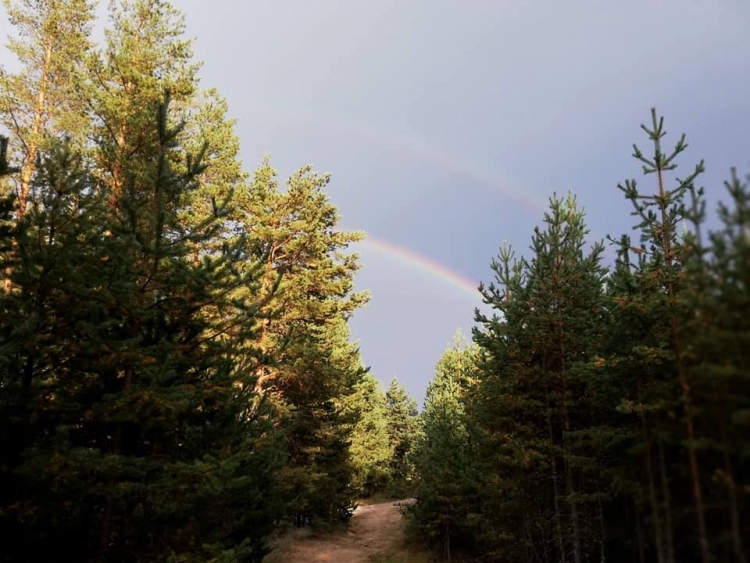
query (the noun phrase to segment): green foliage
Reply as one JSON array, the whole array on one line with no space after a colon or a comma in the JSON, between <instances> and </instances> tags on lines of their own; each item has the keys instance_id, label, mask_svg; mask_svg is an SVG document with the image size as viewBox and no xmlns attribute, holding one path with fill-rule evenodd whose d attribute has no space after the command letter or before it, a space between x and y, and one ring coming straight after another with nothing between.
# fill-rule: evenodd
<instances>
[{"instance_id":1,"label":"green foliage","mask_svg":"<svg viewBox=\"0 0 750 563\"><path fill-rule=\"evenodd\" d=\"M350 451L355 472L355 485L363 497L368 497L385 488L391 477L391 463L393 456L393 447L390 437L388 422L388 408L385 396L376 378L368 373L357 384L355 394L352 398L352 408L356 410L357 421L352 431Z\"/></svg>"},{"instance_id":2,"label":"green foliage","mask_svg":"<svg viewBox=\"0 0 750 563\"><path fill-rule=\"evenodd\" d=\"M476 363L477 349L474 345L468 346L459 332L455 336L451 347L445 351L436 367L435 377L428 387L422 419L422 431L416 442L413 454L416 473L415 493L416 503L408 509L417 531L444 548L444 553L449 557L453 544L467 541L473 520L472 516L477 490L477 478L475 460L466 409L466 395L476 376Z\"/></svg>"},{"instance_id":3,"label":"green foliage","mask_svg":"<svg viewBox=\"0 0 750 563\"><path fill-rule=\"evenodd\" d=\"M11 194L0 202L0 266L5 287L0 302L0 419L3 423L0 507L4 559L52 560L59 551L76 560L259 561L265 552L264 540L279 519L290 518L299 524L340 522L350 515L356 493L350 439L357 417L347 406L364 372L356 346L349 341L347 320L367 297L352 290L358 260L345 249L363 235L337 231L338 212L323 193L330 178L305 167L290 179L288 190L278 190L270 167L264 163L251 183L238 162L239 146L224 100L213 90L200 91L182 14L163 0L126 0L111 3L105 50L90 49L87 37L91 5L74 0L24 4L11 14L25 38L21 62L35 89L27 100L11 89L19 82L3 74L3 119L34 124L36 111L50 118L34 131L13 131L15 143L37 142L34 154L10 151L19 162L23 208ZM47 82L37 66L50 32L70 31L69 43L56 40ZM41 109L31 103L43 88L49 104ZM75 127L57 115L75 108ZM3 144L1 173L9 173Z\"/></svg>"},{"instance_id":4,"label":"green foliage","mask_svg":"<svg viewBox=\"0 0 750 563\"><path fill-rule=\"evenodd\" d=\"M169 211L169 203L190 186L202 167L198 160L182 170L168 165L176 129L165 125L163 112L158 127L161 150L152 157L151 186L130 181L121 201L127 212L111 213L106 191L96 190L81 158L65 144L41 161L35 191L40 196L32 202L17 235L19 263L13 273L14 291L5 298L2 328L3 418L15 431L2 446L7 453L4 480L15 485L2 498L8 554L24 552L28 558L49 559L60 548L80 560L104 556L160 560L171 554L218 555L225 549L238 549L251 560L259 560L273 507L264 499L281 459L263 404L251 411L253 374L236 370L230 341L220 337L226 326L244 323L249 329L239 338L252 338L252 311L224 298L227 288L248 283L233 267L239 257L232 248L198 263L192 262L186 240L211 236L211 223L201 231L183 232ZM221 313L211 320L202 314L208 308Z\"/></svg>"},{"instance_id":5,"label":"green foliage","mask_svg":"<svg viewBox=\"0 0 750 563\"><path fill-rule=\"evenodd\" d=\"M750 536L750 355L750 187L734 171L726 186L730 202L718 206L719 227L707 232L701 162L683 177L672 177L687 146L684 135L666 152L664 120L653 111L645 132L652 146L651 155L634 146L633 155L656 188L645 193L634 179L618 186L631 205L639 240L609 237L618 254L610 270L602 266L603 243L587 245L588 229L574 196L552 197L542 227L534 230L530 257L518 258L506 244L491 265L496 281L481 290L493 316L478 315L471 345L458 336L437 364L422 414L397 380L384 393L350 340L348 321L369 297L353 290L359 258L347 249L365 235L340 229L338 211L325 192L331 177L304 166L282 186L267 159L250 175L239 165L239 144L226 102L215 90L201 90L182 14L166 0L114 0L101 50L88 39L95 5L87 0L3 0L18 35L8 45L22 67L18 73L0 72L0 123L11 140L0 137L0 421L0 536L3 561L72 559L82 561L260 561L266 553L265 539L278 522L324 526L346 522L358 497L380 493L413 494L412 530L433 542L449 559L455 550L473 550L485 561L746 561L746 538Z\"/></svg>"},{"instance_id":6,"label":"green foliage","mask_svg":"<svg viewBox=\"0 0 750 563\"><path fill-rule=\"evenodd\" d=\"M536 228L532 243L533 259L514 261L513 250L504 246L493 266L499 283L484 290L485 298L502 314L489 319L479 316L485 329L474 336L483 351L478 386L472 397L481 443L484 486L491 492L482 496L482 512L489 516L482 520L477 536L492 553L508 552L521 559L529 558L538 549L564 559L570 553L576 560L584 549L582 529L596 529L598 495L595 476L589 472L594 453L589 435L579 432L597 405L584 391L601 339L601 326L595 320L602 315L602 292L601 243L585 253L586 226L573 196L564 199L551 198L549 213L545 215L545 230ZM563 530L571 531L564 538Z\"/></svg>"},{"instance_id":7,"label":"green foliage","mask_svg":"<svg viewBox=\"0 0 750 563\"><path fill-rule=\"evenodd\" d=\"M390 498L404 498L411 495L414 470L412 451L420 430L419 417L415 402L401 384L394 378L390 383L387 391L383 392L376 378L368 373L360 380L352 397L350 409L356 420L352 431L350 452L355 471L355 485L362 497L367 498L377 494Z\"/></svg>"},{"instance_id":8,"label":"green foliage","mask_svg":"<svg viewBox=\"0 0 750 563\"><path fill-rule=\"evenodd\" d=\"M405 388L394 378L390 383L385 395L387 406L387 424L389 440L393 451L390 462L391 488L399 496L406 496L411 482L414 476L413 461L410 457L419 433L419 420L416 402L409 395ZM401 487L402 491L398 491Z\"/></svg>"},{"instance_id":9,"label":"green foliage","mask_svg":"<svg viewBox=\"0 0 750 563\"><path fill-rule=\"evenodd\" d=\"M17 74L0 70L0 123L10 136L10 157L19 164L19 173L14 180L18 211L21 215L25 210L37 157L40 151L47 150L53 138L64 135L79 144L84 143L87 120L83 101L76 90L81 78L81 62L90 48L88 37L94 15L94 4L88 0L2 0L11 22L17 30L16 36L9 38L8 49L23 67Z\"/></svg>"},{"instance_id":10,"label":"green foliage","mask_svg":"<svg viewBox=\"0 0 750 563\"><path fill-rule=\"evenodd\" d=\"M249 185L239 185L236 190L236 204L229 216L235 228L245 234L247 255L260 257L258 286L269 296L260 310L263 317L256 344L261 354L253 366L258 378L257 388L277 407L289 450L288 464L280 474L288 518L297 525L339 523L350 516L357 490L354 462L349 451L350 435L356 420L356 412L350 406L356 386L364 372L357 347L350 343L347 322L356 309L366 303L367 295L353 292L353 276L358 268L357 257L344 252L348 245L361 239L363 234L337 230L338 213L323 191L331 179L305 166L289 178L286 191L279 187L275 172L266 159L256 171ZM246 288L236 293L237 299L245 299Z\"/></svg>"},{"instance_id":11,"label":"green foliage","mask_svg":"<svg viewBox=\"0 0 750 563\"><path fill-rule=\"evenodd\" d=\"M656 183L656 193L644 193L632 179L619 187L631 204L641 242L636 247L627 235L613 240L618 256L611 271L601 266L602 243L585 250L587 230L573 197L551 200L544 227L535 229L530 259L518 258L505 244L492 264L496 282L482 289L487 304L495 310L492 316L478 314L474 340L478 346L476 378L465 388L449 384L439 369L431 386L425 411L425 438L418 447L419 488L412 516L416 529L445 551L459 538L486 561L704 561L746 561L744 540L749 535L747 483L748 369L748 186L733 172L727 186L731 203L719 205L720 228L704 236L706 216L703 189L694 185L703 170L703 162L669 188L670 177L687 145L683 135L670 153L662 148L665 136L664 121L653 111L651 125L642 127L654 148L650 157L634 146L634 156Z\"/></svg>"}]
</instances>

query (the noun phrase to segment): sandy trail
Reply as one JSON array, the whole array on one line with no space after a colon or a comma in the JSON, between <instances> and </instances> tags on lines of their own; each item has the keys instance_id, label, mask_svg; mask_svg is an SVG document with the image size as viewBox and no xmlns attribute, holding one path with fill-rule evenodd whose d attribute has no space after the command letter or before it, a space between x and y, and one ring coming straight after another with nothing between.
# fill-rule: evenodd
<instances>
[{"instance_id":1,"label":"sandy trail","mask_svg":"<svg viewBox=\"0 0 750 563\"><path fill-rule=\"evenodd\" d=\"M397 559L408 556L408 551L404 543L404 531L405 519L400 513L398 504L409 501L390 501L383 503L357 507L353 515L348 530L322 536L295 539L288 545L278 547L268 557L269 563L368 563L389 558Z\"/></svg>"}]
</instances>

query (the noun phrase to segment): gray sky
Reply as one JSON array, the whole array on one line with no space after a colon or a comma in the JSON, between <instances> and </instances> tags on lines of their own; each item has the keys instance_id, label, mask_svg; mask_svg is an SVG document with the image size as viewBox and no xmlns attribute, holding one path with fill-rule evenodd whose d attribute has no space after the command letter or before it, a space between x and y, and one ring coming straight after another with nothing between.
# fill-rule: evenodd
<instances>
[{"instance_id":1,"label":"gray sky","mask_svg":"<svg viewBox=\"0 0 750 563\"><path fill-rule=\"evenodd\" d=\"M573 190L586 210L594 237L630 230L629 208L615 186L624 179L639 176L639 165L630 157L632 142L647 146L639 125L647 120L652 105L665 115L671 145L684 130L690 144L681 173L705 157L708 171L703 180L712 201L723 195L722 183L731 165L750 173L750 5L744 0L555 0L454 1L440 0L361 1L349 0L284 1L174 0L186 14L189 34L196 38L196 56L206 62L201 74L204 86L215 86L229 100L242 142L245 167L253 169L267 152L283 175L308 162L333 174L330 196L343 215L343 223L411 250L471 279L490 281L489 263L504 239L526 253L533 227L541 221L544 203L551 193ZM460 289L403 261L364 245L358 287L372 290L372 303L352 321L353 336L360 340L364 360L384 382L396 374L420 401L440 354L459 326L468 334L477 302Z\"/></svg>"}]
</instances>

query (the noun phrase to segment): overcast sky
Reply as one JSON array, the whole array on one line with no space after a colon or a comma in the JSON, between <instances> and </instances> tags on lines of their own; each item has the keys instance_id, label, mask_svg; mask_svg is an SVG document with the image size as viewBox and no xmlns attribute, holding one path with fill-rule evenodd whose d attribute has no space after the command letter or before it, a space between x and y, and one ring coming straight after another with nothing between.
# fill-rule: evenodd
<instances>
[{"instance_id":1,"label":"overcast sky","mask_svg":"<svg viewBox=\"0 0 750 563\"><path fill-rule=\"evenodd\" d=\"M640 127L654 105L665 115L671 145L684 130L691 145L683 161L683 172L704 157L708 170L703 181L713 201L720 196L731 165L750 173L750 4L745 0L534 0L455 1L433 0L311 0L262 2L251 0L174 0L187 16L189 35L196 38L195 55L206 63L201 73L204 86L215 86L228 99L242 140L244 165L252 170L267 152L283 175L306 163L334 174L329 196L342 212L343 224L409 249L471 279L490 281L489 263L504 239L525 253L549 195L573 190L586 210L593 237L629 231L629 209L615 185L639 174L639 166L630 156L633 141L646 146ZM469 333L476 301L452 284L364 244L358 288L372 290L372 301L352 322L353 336L360 341L364 360L384 383L396 374L420 402L437 360L458 327Z\"/></svg>"}]
</instances>

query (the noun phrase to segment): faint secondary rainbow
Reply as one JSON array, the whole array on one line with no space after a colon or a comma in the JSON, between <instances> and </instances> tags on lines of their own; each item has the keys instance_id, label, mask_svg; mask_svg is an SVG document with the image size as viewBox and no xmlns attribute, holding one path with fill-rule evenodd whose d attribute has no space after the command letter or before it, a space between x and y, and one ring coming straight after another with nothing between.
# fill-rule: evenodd
<instances>
[{"instance_id":1,"label":"faint secondary rainbow","mask_svg":"<svg viewBox=\"0 0 750 563\"><path fill-rule=\"evenodd\" d=\"M478 290L478 283L451 269L427 257L421 255L411 250L380 238L367 235L366 239L358 243L381 252L395 258L432 276L440 279L450 284L475 299L481 299L481 295Z\"/></svg>"},{"instance_id":2,"label":"faint secondary rainbow","mask_svg":"<svg viewBox=\"0 0 750 563\"><path fill-rule=\"evenodd\" d=\"M399 151L405 154L461 177L472 179L478 183L477 187L484 186L494 193L514 202L527 213L537 216L547 210L547 201L514 184L489 166L482 165L414 136L398 131L388 130L341 113L327 113L322 111L299 113L288 107L280 108L264 107L262 116L267 119L269 111L278 110L274 118L287 120L310 125L317 131L332 134L346 135L348 143L353 135L371 140L384 149Z\"/></svg>"}]
</instances>

